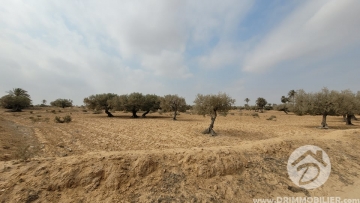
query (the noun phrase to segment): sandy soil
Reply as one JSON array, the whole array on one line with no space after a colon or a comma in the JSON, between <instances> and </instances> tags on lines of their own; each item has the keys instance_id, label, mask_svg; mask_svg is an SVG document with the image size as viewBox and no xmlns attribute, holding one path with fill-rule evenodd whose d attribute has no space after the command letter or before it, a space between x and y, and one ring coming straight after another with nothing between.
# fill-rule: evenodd
<instances>
[{"instance_id":1,"label":"sandy soil","mask_svg":"<svg viewBox=\"0 0 360 203\"><path fill-rule=\"evenodd\" d=\"M328 117L329 130L315 128L321 123L321 116L297 116L275 111L259 113L259 117L253 117L249 111L233 111L225 117L220 115L215 122L215 130L219 136L212 137L201 133L210 123L209 117L181 113L177 121L173 121L168 113L161 115L157 113L149 114L147 118L132 119L128 113L116 112L114 118L109 118L104 114L93 114L89 112L83 112L81 108L64 109L52 108L39 108L18 113L0 111L0 202L252 202L252 198L275 198L279 196L339 196L345 198L360 198L360 147L360 121L354 121L355 126L346 126L341 117ZM288 156L298 147L309 144L317 145L326 151L330 158L332 166L332 172L327 182L319 188L312 190L298 189L288 177L286 167ZM54 116L64 116L70 114L74 120L67 124L53 123ZM272 120L266 120L272 115L277 117ZM56 115L50 111L56 109Z\"/></svg>"}]
</instances>

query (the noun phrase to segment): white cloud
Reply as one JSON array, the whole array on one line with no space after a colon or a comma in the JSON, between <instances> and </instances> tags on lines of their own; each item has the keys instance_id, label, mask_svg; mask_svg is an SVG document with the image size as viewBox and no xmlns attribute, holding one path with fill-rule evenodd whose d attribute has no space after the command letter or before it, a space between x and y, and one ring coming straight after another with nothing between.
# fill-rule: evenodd
<instances>
[{"instance_id":1,"label":"white cloud","mask_svg":"<svg viewBox=\"0 0 360 203\"><path fill-rule=\"evenodd\" d=\"M325 1L307 1L293 13L289 16L263 40L259 42L246 58L243 65L243 70L253 72L263 71L283 62L295 59L310 60L318 60L333 55L360 43L360 24L359 17L360 1L354 0L339 1L335 0Z\"/></svg>"},{"instance_id":2,"label":"white cloud","mask_svg":"<svg viewBox=\"0 0 360 203\"><path fill-rule=\"evenodd\" d=\"M164 75L173 78L185 78L193 76L191 75L193 74L189 73L188 68L183 64L184 60L181 54L174 52L166 51L166 50L161 52L161 54L157 55L144 55L142 59L142 66L152 71L156 75Z\"/></svg>"},{"instance_id":3,"label":"white cloud","mask_svg":"<svg viewBox=\"0 0 360 203\"><path fill-rule=\"evenodd\" d=\"M237 65L240 64L241 60L241 56L243 55L243 48L242 50L238 43L225 42L221 41L207 54L199 57L198 60L200 67L210 69L215 69L224 68L227 66L231 66L235 64Z\"/></svg>"},{"instance_id":4,"label":"white cloud","mask_svg":"<svg viewBox=\"0 0 360 203\"><path fill-rule=\"evenodd\" d=\"M202 44L207 43L214 38L227 38L231 36L236 28L237 29L242 19L251 7L254 1L247 0L241 1L225 0L220 2L216 0L209 0L205 2L197 1L188 1L188 6L186 16L187 22L189 27L190 35L192 42Z\"/></svg>"}]
</instances>

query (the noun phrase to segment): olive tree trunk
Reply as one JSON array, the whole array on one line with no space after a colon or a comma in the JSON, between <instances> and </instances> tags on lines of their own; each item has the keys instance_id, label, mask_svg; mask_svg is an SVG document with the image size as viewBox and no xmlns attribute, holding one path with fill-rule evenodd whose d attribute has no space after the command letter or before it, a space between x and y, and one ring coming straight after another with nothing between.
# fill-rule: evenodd
<instances>
[{"instance_id":1,"label":"olive tree trunk","mask_svg":"<svg viewBox=\"0 0 360 203\"><path fill-rule=\"evenodd\" d=\"M215 131L213 130L214 126L214 122L215 122L217 116L217 112L215 111L214 110L214 115L211 115L211 122L209 126L203 133L204 134L211 134L213 136L217 135Z\"/></svg>"},{"instance_id":2,"label":"olive tree trunk","mask_svg":"<svg viewBox=\"0 0 360 203\"><path fill-rule=\"evenodd\" d=\"M327 115L325 112L322 117L321 129L322 128L327 129L328 127L328 126L326 122Z\"/></svg>"},{"instance_id":3,"label":"olive tree trunk","mask_svg":"<svg viewBox=\"0 0 360 203\"><path fill-rule=\"evenodd\" d=\"M173 120L176 120L177 113L177 109L174 109L174 113Z\"/></svg>"},{"instance_id":4,"label":"olive tree trunk","mask_svg":"<svg viewBox=\"0 0 360 203\"><path fill-rule=\"evenodd\" d=\"M133 119L134 118L138 118L137 114L135 113L137 112L134 108L132 111L133 116L132 114Z\"/></svg>"},{"instance_id":5,"label":"olive tree trunk","mask_svg":"<svg viewBox=\"0 0 360 203\"><path fill-rule=\"evenodd\" d=\"M149 110L148 110L142 114L142 116L143 118L147 116L146 115L151 111Z\"/></svg>"},{"instance_id":6,"label":"olive tree trunk","mask_svg":"<svg viewBox=\"0 0 360 203\"><path fill-rule=\"evenodd\" d=\"M113 117L113 115L109 112L108 108L105 108L105 112L108 116L109 117Z\"/></svg>"},{"instance_id":7,"label":"olive tree trunk","mask_svg":"<svg viewBox=\"0 0 360 203\"><path fill-rule=\"evenodd\" d=\"M353 116L352 114L347 114L346 121L346 125L353 125L351 121L351 120Z\"/></svg>"}]
</instances>

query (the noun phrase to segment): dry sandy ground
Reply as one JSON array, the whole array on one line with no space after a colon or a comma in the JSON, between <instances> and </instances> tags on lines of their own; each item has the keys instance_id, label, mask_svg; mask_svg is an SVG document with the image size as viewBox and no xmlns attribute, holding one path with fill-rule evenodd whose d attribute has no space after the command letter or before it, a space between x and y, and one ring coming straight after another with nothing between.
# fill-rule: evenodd
<instances>
[{"instance_id":1,"label":"dry sandy ground","mask_svg":"<svg viewBox=\"0 0 360 203\"><path fill-rule=\"evenodd\" d=\"M211 118L181 113L176 122L165 112L162 116L157 113L149 114L147 118L132 119L128 113L116 112L114 118L109 118L104 114L93 114L89 112L83 112L81 108L66 109L50 108L40 108L18 113L0 111L0 202L252 202L252 198L275 198L279 196L339 196L345 198L360 198L360 122L354 121L355 126L346 126L341 117L328 117L329 130L316 129L322 118L318 116L297 116L275 111L259 113L259 117L253 117L249 111L234 111L225 117L220 115L215 122L215 130L219 136L212 137L201 133L209 124ZM286 167L289 156L298 147L309 144L318 146L325 150L331 159L332 171L327 182L319 188L311 190L298 189L288 177ZM73 121L67 124L53 123L54 116L63 116L71 114ZM277 119L267 120L271 115L275 115ZM56 109L56 115L50 111Z\"/></svg>"}]
</instances>

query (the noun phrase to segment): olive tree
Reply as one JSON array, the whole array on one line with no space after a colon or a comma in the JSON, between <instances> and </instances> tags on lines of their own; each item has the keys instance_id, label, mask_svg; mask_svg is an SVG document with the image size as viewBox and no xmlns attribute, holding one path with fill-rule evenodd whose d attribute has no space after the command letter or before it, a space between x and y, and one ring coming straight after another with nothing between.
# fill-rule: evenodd
<instances>
[{"instance_id":1,"label":"olive tree","mask_svg":"<svg viewBox=\"0 0 360 203\"><path fill-rule=\"evenodd\" d=\"M124 97L124 101L123 106L125 110L133 112L132 113L132 117L134 118L138 118L137 114L136 114L143 106L145 102L145 98L143 94L141 93L135 92L128 95L127 94L126 100Z\"/></svg>"},{"instance_id":2,"label":"olive tree","mask_svg":"<svg viewBox=\"0 0 360 203\"><path fill-rule=\"evenodd\" d=\"M184 98L177 95L165 95L165 96L161 98L161 101L160 106L162 110L167 111L174 111L173 121L174 120L176 120L177 111L178 111L187 107L186 104L186 102Z\"/></svg>"},{"instance_id":3,"label":"olive tree","mask_svg":"<svg viewBox=\"0 0 360 203\"><path fill-rule=\"evenodd\" d=\"M12 111L20 111L25 108L30 106L31 105L31 101L30 96L27 92L27 91L20 88L14 88L14 89L7 92L9 94L0 98L0 105L4 108L8 109L12 109Z\"/></svg>"},{"instance_id":4,"label":"olive tree","mask_svg":"<svg viewBox=\"0 0 360 203\"><path fill-rule=\"evenodd\" d=\"M154 94L148 94L144 96L144 102L141 108L141 110L145 111L142 115L142 117L144 117L151 111L155 111L159 109L160 107L160 100L159 96L158 96Z\"/></svg>"},{"instance_id":5,"label":"olive tree","mask_svg":"<svg viewBox=\"0 0 360 203\"><path fill-rule=\"evenodd\" d=\"M108 111L113 108L112 104L112 99L115 97L117 97L117 95L112 93L103 93L105 94L100 94L92 95L86 98L84 98L84 103L87 108L93 110L97 110L104 109L106 114L109 116L107 117L113 117L113 115Z\"/></svg>"},{"instance_id":6,"label":"olive tree","mask_svg":"<svg viewBox=\"0 0 360 203\"><path fill-rule=\"evenodd\" d=\"M197 113L204 116L208 114L211 118L211 122L209 126L203 133L206 134L210 134L215 137L216 133L213 129L215 120L216 120L217 114L219 112L227 113L231 108L231 107L235 102L235 100L231 98L231 97L224 93L219 93L216 95L206 95L198 94L194 102L195 104L194 108Z\"/></svg>"},{"instance_id":7,"label":"olive tree","mask_svg":"<svg viewBox=\"0 0 360 203\"><path fill-rule=\"evenodd\" d=\"M337 104L338 92L333 90L331 92L328 88L324 88L320 91L315 93L305 93L305 91L301 90L299 90L295 97L296 101L294 108L294 112L298 115L308 114L313 115L322 115L321 129L322 128L323 128L327 129L328 127L326 120L328 115L336 115L337 109Z\"/></svg>"},{"instance_id":8,"label":"olive tree","mask_svg":"<svg viewBox=\"0 0 360 203\"><path fill-rule=\"evenodd\" d=\"M265 99L261 97L260 97L256 100L256 104L257 106L260 110L260 112L263 112L263 110L265 106L267 103L266 99Z\"/></svg>"},{"instance_id":9,"label":"olive tree","mask_svg":"<svg viewBox=\"0 0 360 203\"><path fill-rule=\"evenodd\" d=\"M298 90L297 89L297 93L295 96L296 102L294 105L293 112L297 115L303 115L310 114L311 100L311 96L312 98L313 94L307 93L302 89Z\"/></svg>"},{"instance_id":10,"label":"olive tree","mask_svg":"<svg viewBox=\"0 0 360 203\"><path fill-rule=\"evenodd\" d=\"M337 95L336 102L337 106L336 107L336 112L339 114L344 116L345 117L346 125L353 125L351 121L351 119L355 117L355 114L357 114L360 112L360 108L359 93L357 95L355 94L350 90L343 90Z\"/></svg>"},{"instance_id":11,"label":"olive tree","mask_svg":"<svg viewBox=\"0 0 360 203\"><path fill-rule=\"evenodd\" d=\"M51 107L52 106L55 106L63 108L68 107L72 107L73 105L72 103L73 101L69 99L57 99L54 101L50 102Z\"/></svg>"}]
</instances>

